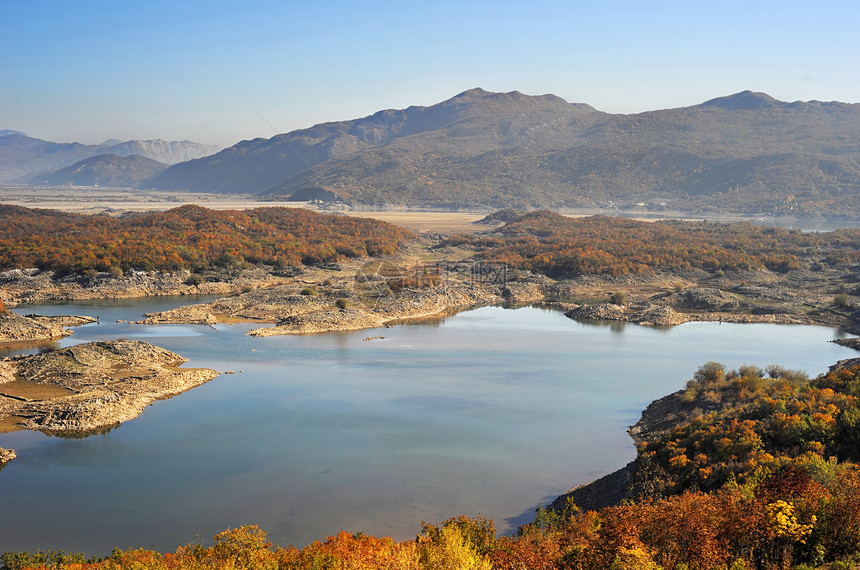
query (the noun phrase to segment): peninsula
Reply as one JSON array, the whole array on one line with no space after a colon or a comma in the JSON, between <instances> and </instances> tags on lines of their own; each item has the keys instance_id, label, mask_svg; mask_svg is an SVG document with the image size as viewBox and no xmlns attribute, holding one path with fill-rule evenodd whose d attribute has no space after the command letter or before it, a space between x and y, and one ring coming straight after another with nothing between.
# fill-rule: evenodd
<instances>
[{"instance_id":1,"label":"peninsula","mask_svg":"<svg viewBox=\"0 0 860 570\"><path fill-rule=\"evenodd\" d=\"M107 430L139 415L146 406L155 400L170 397L215 378L220 373L209 369L185 369L179 368L187 359L157 346L139 341L118 340L87 343L34 355L17 356L0 359L0 432L29 429L64 435L84 434Z\"/></svg>"}]
</instances>

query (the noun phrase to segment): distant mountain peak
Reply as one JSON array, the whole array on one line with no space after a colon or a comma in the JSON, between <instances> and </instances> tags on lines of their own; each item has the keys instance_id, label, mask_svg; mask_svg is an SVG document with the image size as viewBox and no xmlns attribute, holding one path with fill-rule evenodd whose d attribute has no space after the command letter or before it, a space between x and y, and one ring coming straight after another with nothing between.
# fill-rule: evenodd
<instances>
[{"instance_id":1,"label":"distant mountain peak","mask_svg":"<svg viewBox=\"0 0 860 570\"><path fill-rule=\"evenodd\" d=\"M562 101L564 100L554 95L547 95L533 96L524 94L516 90L508 92L493 92L485 90L479 87L475 87L454 96L450 101L461 101L492 100L528 100L551 99Z\"/></svg>"},{"instance_id":2,"label":"distant mountain peak","mask_svg":"<svg viewBox=\"0 0 860 570\"><path fill-rule=\"evenodd\" d=\"M73 164L90 157L107 154L122 156L139 155L164 164L172 164L206 156L218 151L218 147L185 141L164 141L160 139L145 141L132 140L109 145L114 140L109 140L100 145L84 145L80 143L56 143L26 136L16 131L0 129L0 152L0 181L15 181L40 173L47 173Z\"/></svg>"},{"instance_id":3,"label":"distant mountain peak","mask_svg":"<svg viewBox=\"0 0 860 570\"><path fill-rule=\"evenodd\" d=\"M699 105L627 115L600 112L584 104L569 103L554 95L530 96L516 91L498 93L475 87L434 105L383 110L363 118L321 124L266 139L243 141L212 156L177 164L139 185L156 189L291 196L295 200L337 200L360 207L388 204L408 206L505 208L570 207L675 209L702 212L733 211L767 215L832 213L860 217L860 105L782 102L766 94L747 91L713 99Z\"/></svg>"},{"instance_id":4,"label":"distant mountain peak","mask_svg":"<svg viewBox=\"0 0 860 570\"><path fill-rule=\"evenodd\" d=\"M160 139L150 140L131 140L112 145L100 146L101 154L115 154L120 156L139 155L167 164L173 164L213 154L219 151L219 147L184 141L167 141Z\"/></svg>"},{"instance_id":5,"label":"distant mountain peak","mask_svg":"<svg viewBox=\"0 0 860 570\"><path fill-rule=\"evenodd\" d=\"M700 107L708 107L721 108L727 110L753 110L765 108L770 108L784 105L785 103L778 100L765 93L746 90L735 94L723 97L712 99L701 104Z\"/></svg>"},{"instance_id":6,"label":"distant mountain peak","mask_svg":"<svg viewBox=\"0 0 860 570\"><path fill-rule=\"evenodd\" d=\"M535 109L541 107L556 110L563 113L575 110L589 112L596 111L593 107L580 103L570 103L558 96L553 94L535 95L528 95L519 91L501 92L491 92L477 86L429 108L442 108L456 106L464 106L493 107L501 109L503 114L518 106L522 109Z\"/></svg>"},{"instance_id":7,"label":"distant mountain peak","mask_svg":"<svg viewBox=\"0 0 860 570\"><path fill-rule=\"evenodd\" d=\"M476 88L469 89L461 93L454 96L453 99L463 99L478 98L482 98L493 95L495 94L485 90L479 87L474 87Z\"/></svg>"}]
</instances>

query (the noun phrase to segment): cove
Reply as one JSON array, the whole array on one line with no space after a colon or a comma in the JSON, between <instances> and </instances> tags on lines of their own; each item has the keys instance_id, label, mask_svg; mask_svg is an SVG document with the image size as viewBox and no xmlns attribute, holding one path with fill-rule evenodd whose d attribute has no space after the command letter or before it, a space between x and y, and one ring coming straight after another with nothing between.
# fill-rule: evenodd
<instances>
[{"instance_id":1,"label":"cove","mask_svg":"<svg viewBox=\"0 0 860 570\"><path fill-rule=\"evenodd\" d=\"M407 539L419 532L421 520L437 522L460 513L492 517L501 532L514 532L535 510L576 484L585 483L623 466L636 455L626 431L651 400L680 389L700 365L712 359L728 366L778 364L815 375L856 352L826 341L840 336L833 328L809 326L689 323L668 329L575 322L550 309L485 307L436 322L344 333L256 338L244 334L252 325L182 326L140 326L115 322L194 301L186 297L38 306L16 309L23 313L99 315L100 323L77 328L60 346L93 340L127 338L149 341L190 358L188 365L234 372L169 400L154 403L139 417L103 435L67 440L30 431L0 435L0 446L17 450L18 458L0 472L0 550L57 549L105 556L112 548L142 547L167 552L190 542L208 543L216 532L250 522L261 525L275 544L300 546L342 529Z\"/></svg>"}]
</instances>

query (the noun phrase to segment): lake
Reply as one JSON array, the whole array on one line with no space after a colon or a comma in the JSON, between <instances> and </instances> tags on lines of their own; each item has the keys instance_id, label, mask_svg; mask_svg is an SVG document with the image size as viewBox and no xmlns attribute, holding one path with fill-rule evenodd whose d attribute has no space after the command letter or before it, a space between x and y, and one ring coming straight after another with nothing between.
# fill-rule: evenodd
<instances>
[{"instance_id":1,"label":"lake","mask_svg":"<svg viewBox=\"0 0 860 570\"><path fill-rule=\"evenodd\" d=\"M808 326L689 323L668 329L575 322L550 309L484 307L436 322L344 333L256 338L244 334L252 325L146 326L115 323L193 301L186 297L21 307L20 313L99 315L100 323L78 327L60 346L93 340L126 338L150 341L192 359L187 365L233 372L169 400L156 402L141 415L106 434L80 439L65 439L28 431L0 435L0 447L16 449L19 457L0 472L0 550L57 549L104 556L114 548L140 547L168 551L192 542L210 543L215 532L247 523L260 524L274 544L301 546L342 529L407 539L420 532L420 521L437 522L462 513L492 517L501 532L509 533L529 520L536 506L547 503L573 485L585 483L623 466L636 455L626 430L650 401L683 387L699 366L712 359L728 366L778 364L814 375L856 352L828 342L841 334L831 328Z\"/></svg>"}]
</instances>

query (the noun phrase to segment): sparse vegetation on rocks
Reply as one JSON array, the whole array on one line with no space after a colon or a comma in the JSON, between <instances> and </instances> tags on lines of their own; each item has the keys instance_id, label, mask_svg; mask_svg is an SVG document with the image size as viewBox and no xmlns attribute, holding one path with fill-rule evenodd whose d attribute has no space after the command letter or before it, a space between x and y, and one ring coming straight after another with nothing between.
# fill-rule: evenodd
<instances>
[{"instance_id":1,"label":"sparse vegetation on rocks","mask_svg":"<svg viewBox=\"0 0 860 570\"><path fill-rule=\"evenodd\" d=\"M92 342L35 355L11 357L0 360L0 420L15 419L17 428L66 433L84 433L111 427L137 416L152 401L177 394L214 378L219 373L206 369L185 369L177 368L187 360L177 354L144 342L119 340L106 342Z\"/></svg>"}]
</instances>

